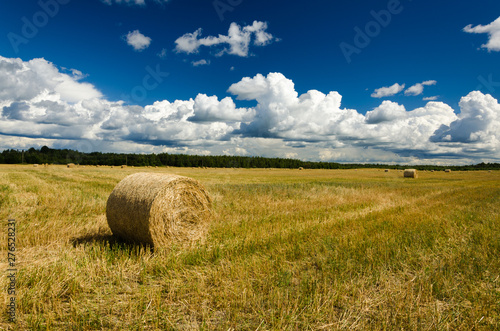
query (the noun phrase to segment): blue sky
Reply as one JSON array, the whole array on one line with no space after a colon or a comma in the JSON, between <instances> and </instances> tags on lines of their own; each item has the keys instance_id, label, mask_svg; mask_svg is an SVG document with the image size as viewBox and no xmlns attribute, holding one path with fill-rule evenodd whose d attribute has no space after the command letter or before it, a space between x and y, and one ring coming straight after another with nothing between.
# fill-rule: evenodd
<instances>
[{"instance_id":1,"label":"blue sky","mask_svg":"<svg viewBox=\"0 0 500 331\"><path fill-rule=\"evenodd\" d=\"M202 154L256 155L342 162L380 162L458 164L500 160L500 108L498 104L500 85L500 3L496 1L430 1L420 0L358 1L313 1L309 2L229 0L202 1L176 0L43 0L0 3L0 97L0 148L21 148L44 145L88 151L159 152Z\"/></svg>"}]
</instances>

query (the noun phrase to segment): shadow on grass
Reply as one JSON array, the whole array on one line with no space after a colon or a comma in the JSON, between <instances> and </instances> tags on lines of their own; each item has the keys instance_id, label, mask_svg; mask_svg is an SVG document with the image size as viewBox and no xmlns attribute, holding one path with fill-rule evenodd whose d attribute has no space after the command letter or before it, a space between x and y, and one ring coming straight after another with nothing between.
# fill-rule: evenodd
<instances>
[{"instance_id":1,"label":"shadow on grass","mask_svg":"<svg viewBox=\"0 0 500 331\"><path fill-rule=\"evenodd\" d=\"M100 246L107 247L111 249L126 250L131 252L141 250L148 250L153 251L153 248L151 246L125 240L122 239L111 234L95 233L90 233L78 237L72 238L70 241L74 247L81 245L92 245L96 244Z\"/></svg>"}]
</instances>

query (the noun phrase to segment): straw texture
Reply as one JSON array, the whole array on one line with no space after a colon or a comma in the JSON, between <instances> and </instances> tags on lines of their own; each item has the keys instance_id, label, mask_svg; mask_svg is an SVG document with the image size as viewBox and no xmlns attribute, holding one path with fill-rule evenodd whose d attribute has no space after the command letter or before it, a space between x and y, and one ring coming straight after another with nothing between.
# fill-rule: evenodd
<instances>
[{"instance_id":1,"label":"straw texture","mask_svg":"<svg viewBox=\"0 0 500 331\"><path fill-rule=\"evenodd\" d=\"M407 178L418 178L417 170L415 169L405 169L404 172L404 177Z\"/></svg>"},{"instance_id":2,"label":"straw texture","mask_svg":"<svg viewBox=\"0 0 500 331\"><path fill-rule=\"evenodd\" d=\"M169 174L147 173L136 173L128 176L118 183L107 200L106 213L108 224L114 235L128 241L143 243L155 247L167 247L174 243L182 244L195 241L204 237L211 219L211 201L207 192L200 183L191 178Z\"/></svg>"}]
</instances>

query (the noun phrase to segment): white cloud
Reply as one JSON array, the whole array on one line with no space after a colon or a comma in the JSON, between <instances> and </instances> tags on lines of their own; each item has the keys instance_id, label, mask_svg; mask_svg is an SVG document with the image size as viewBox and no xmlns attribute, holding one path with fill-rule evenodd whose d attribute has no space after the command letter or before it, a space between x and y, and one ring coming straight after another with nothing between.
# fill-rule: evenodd
<instances>
[{"instance_id":1,"label":"white cloud","mask_svg":"<svg viewBox=\"0 0 500 331\"><path fill-rule=\"evenodd\" d=\"M167 51L164 47L158 54L157 52L157 56L162 59L165 59L167 56Z\"/></svg>"},{"instance_id":2,"label":"white cloud","mask_svg":"<svg viewBox=\"0 0 500 331\"><path fill-rule=\"evenodd\" d=\"M370 124L375 124L390 121L407 117L407 113L405 107L394 102L386 100L382 102L382 104L373 110L366 113L366 122Z\"/></svg>"},{"instance_id":3,"label":"white cloud","mask_svg":"<svg viewBox=\"0 0 500 331\"><path fill-rule=\"evenodd\" d=\"M431 139L436 142L465 143L473 143L481 148L496 152L500 146L500 137L498 134L500 131L500 106L495 98L488 94L485 95L478 91L474 91L462 98L459 104L461 111L457 119L448 125L444 125L437 130Z\"/></svg>"},{"instance_id":4,"label":"white cloud","mask_svg":"<svg viewBox=\"0 0 500 331\"><path fill-rule=\"evenodd\" d=\"M192 33L187 33L175 40L176 46L175 50L178 52L191 53L197 53L201 46L209 47L222 45L223 46L216 55L220 56L225 53L245 57L249 56L249 51L250 45L259 46L266 46L277 39L267 32L267 23L258 21L254 21L252 25L241 27L236 23L232 22L227 35L211 36L201 38L202 29L201 28Z\"/></svg>"},{"instance_id":5,"label":"white cloud","mask_svg":"<svg viewBox=\"0 0 500 331\"><path fill-rule=\"evenodd\" d=\"M413 96L417 96L423 93L424 87L425 86L435 85L438 82L434 80L429 80L421 83L418 83L410 87L406 90L405 90L404 94L407 95Z\"/></svg>"},{"instance_id":6,"label":"white cloud","mask_svg":"<svg viewBox=\"0 0 500 331\"><path fill-rule=\"evenodd\" d=\"M487 51L500 51L500 17L496 19L496 20L489 24L484 26L482 25L478 25L472 28L472 24L468 25L464 27L463 31L469 33L474 33L478 34L483 33L488 33L489 39L487 43L480 46L489 50Z\"/></svg>"},{"instance_id":7,"label":"white cloud","mask_svg":"<svg viewBox=\"0 0 500 331\"><path fill-rule=\"evenodd\" d=\"M204 59L202 59L198 61L193 61L191 62L194 67L205 65L209 65L210 64L210 60L208 61Z\"/></svg>"},{"instance_id":8,"label":"white cloud","mask_svg":"<svg viewBox=\"0 0 500 331\"><path fill-rule=\"evenodd\" d=\"M405 85L405 84L400 85L396 82L395 84L389 87L385 87L379 88L374 90L374 93L371 94L371 97L377 98L381 98L395 95L402 91L404 89Z\"/></svg>"},{"instance_id":9,"label":"white cloud","mask_svg":"<svg viewBox=\"0 0 500 331\"><path fill-rule=\"evenodd\" d=\"M421 100L426 101L434 101L438 99L440 97L438 96L432 96L428 97L425 97Z\"/></svg>"},{"instance_id":10,"label":"white cloud","mask_svg":"<svg viewBox=\"0 0 500 331\"><path fill-rule=\"evenodd\" d=\"M500 161L500 106L495 98L477 91L470 93L460 101L458 113L442 102L429 102L423 107L408 111L403 105L386 100L365 115L356 110L341 107L342 97L337 91L325 93L312 89L299 96L292 81L280 73L258 74L253 77L244 77L227 89L235 96L220 98L201 94L189 100L158 101L144 107L106 100L93 85L80 81L85 75L76 71L66 74L44 59L25 61L0 57L0 148L13 148L46 145L59 148L75 148L86 151L159 152L221 155L225 153L236 155L256 155L345 162L453 163L496 162ZM255 101L255 106L244 108L237 107L234 99Z\"/></svg>"},{"instance_id":11,"label":"white cloud","mask_svg":"<svg viewBox=\"0 0 500 331\"><path fill-rule=\"evenodd\" d=\"M148 48L151 42L151 38L148 37L139 32L139 30L136 30L128 32L128 34L123 37L127 44L131 46L137 51L142 51L147 48Z\"/></svg>"}]
</instances>

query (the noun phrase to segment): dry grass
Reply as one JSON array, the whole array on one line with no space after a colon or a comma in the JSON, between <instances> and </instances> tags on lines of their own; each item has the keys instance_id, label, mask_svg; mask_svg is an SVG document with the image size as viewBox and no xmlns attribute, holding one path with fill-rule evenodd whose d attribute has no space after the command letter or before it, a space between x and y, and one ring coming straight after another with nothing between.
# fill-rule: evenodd
<instances>
[{"instance_id":1,"label":"dry grass","mask_svg":"<svg viewBox=\"0 0 500 331\"><path fill-rule=\"evenodd\" d=\"M406 181L399 172L386 173L376 170L266 170L149 168L152 173L171 173L196 178L207 188L213 198L214 219L205 242L186 248L175 246L154 253L143 247L124 244L112 237L104 216L108 196L119 181L139 169L79 168L68 170L61 166L35 169L31 166L0 166L0 213L3 221L10 217L17 219L18 295L17 325L1 322L0 327L35 330L229 330L330 330L334 329L487 330L500 329L500 172L454 172L452 177L440 172L422 172L418 181ZM2 298L6 297L6 276L0 280ZM0 241L7 243L5 229L0 234ZM6 255L4 244L1 254Z\"/></svg>"}]
</instances>

